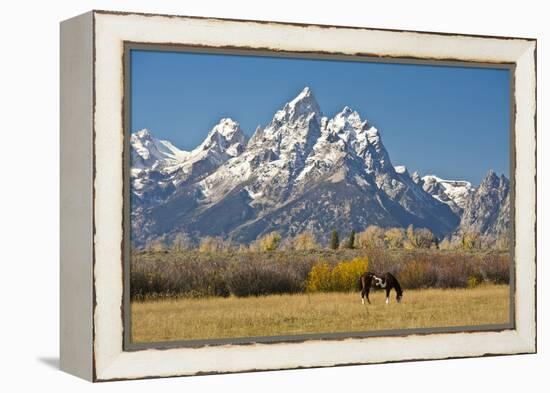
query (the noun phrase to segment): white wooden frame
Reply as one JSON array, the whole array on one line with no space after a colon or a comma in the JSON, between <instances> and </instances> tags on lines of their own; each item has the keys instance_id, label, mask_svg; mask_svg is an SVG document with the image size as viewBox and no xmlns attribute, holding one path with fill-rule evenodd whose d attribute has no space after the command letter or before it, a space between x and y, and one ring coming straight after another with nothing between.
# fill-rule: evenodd
<instances>
[{"instance_id":1,"label":"white wooden frame","mask_svg":"<svg viewBox=\"0 0 550 393\"><path fill-rule=\"evenodd\" d=\"M310 25L137 14L128 14L94 11L63 22L61 26L61 351L61 369L93 381L308 367L507 354L534 353L536 348L536 40L530 39L487 37ZM492 332L462 332L386 337L352 338L333 340L310 340L299 343L206 346L197 348L148 349L129 351L123 349L123 154L123 58L125 42L175 44L179 45L242 48L308 53L325 53L396 58L514 64L515 110L515 218L515 328Z\"/></svg>"}]
</instances>

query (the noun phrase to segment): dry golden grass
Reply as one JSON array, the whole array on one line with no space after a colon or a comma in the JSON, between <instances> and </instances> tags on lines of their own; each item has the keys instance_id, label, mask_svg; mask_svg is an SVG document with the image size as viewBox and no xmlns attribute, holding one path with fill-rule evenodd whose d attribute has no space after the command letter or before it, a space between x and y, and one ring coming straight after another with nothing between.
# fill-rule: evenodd
<instances>
[{"instance_id":1,"label":"dry golden grass","mask_svg":"<svg viewBox=\"0 0 550 393\"><path fill-rule=\"evenodd\" d=\"M385 305L385 295L380 290L370 294L372 305L361 305L359 293L329 293L274 295L262 297L155 300L132 303L132 342L154 342L176 340L201 339L344 332L410 328L442 327L507 323L509 319L509 287L505 285L483 285L472 289L426 289L405 291L403 303L395 303L395 293L391 292L391 305Z\"/></svg>"}]
</instances>

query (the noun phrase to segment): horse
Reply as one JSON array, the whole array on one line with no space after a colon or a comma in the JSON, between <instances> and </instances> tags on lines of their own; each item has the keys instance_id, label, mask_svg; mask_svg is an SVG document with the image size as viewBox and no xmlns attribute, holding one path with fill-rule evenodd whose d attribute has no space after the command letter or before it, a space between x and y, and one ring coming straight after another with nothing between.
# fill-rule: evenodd
<instances>
[{"instance_id":1,"label":"horse","mask_svg":"<svg viewBox=\"0 0 550 393\"><path fill-rule=\"evenodd\" d=\"M369 292L371 287L385 289L386 293L386 304L390 304L390 291L395 288L396 294L396 299L397 303L401 302L403 295L402 289L398 281L395 276L388 272L380 274L371 272L366 272L359 278L359 284L361 291L361 298L362 304L365 304L365 296L369 304L371 304L369 297Z\"/></svg>"}]
</instances>

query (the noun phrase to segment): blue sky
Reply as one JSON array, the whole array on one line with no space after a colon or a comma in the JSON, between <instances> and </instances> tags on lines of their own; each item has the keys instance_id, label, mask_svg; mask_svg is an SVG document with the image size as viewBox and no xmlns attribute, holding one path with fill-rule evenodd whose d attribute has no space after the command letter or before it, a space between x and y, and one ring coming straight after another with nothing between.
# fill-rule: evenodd
<instances>
[{"instance_id":1,"label":"blue sky","mask_svg":"<svg viewBox=\"0 0 550 393\"><path fill-rule=\"evenodd\" d=\"M299 93L305 85L311 88L324 114L331 117L347 105L357 111L379 130L394 165L405 164L411 172L417 169L422 175L432 173L444 178L469 180L477 185L490 168L509 177L509 160L510 74L508 70L497 69L323 60L131 50L131 132L147 127L157 138L169 140L179 147L188 150L200 144L211 128L223 117L230 117L239 122L245 133L251 136L257 125L268 124L274 113Z\"/></svg>"}]
</instances>

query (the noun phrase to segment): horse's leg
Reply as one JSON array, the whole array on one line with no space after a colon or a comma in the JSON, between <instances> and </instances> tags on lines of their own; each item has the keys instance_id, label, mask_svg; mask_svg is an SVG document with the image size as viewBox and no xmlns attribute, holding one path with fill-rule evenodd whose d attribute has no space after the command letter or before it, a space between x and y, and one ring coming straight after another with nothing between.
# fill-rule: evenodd
<instances>
[{"instance_id":1,"label":"horse's leg","mask_svg":"<svg viewBox=\"0 0 550 393\"><path fill-rule=\"evenodd\" d=\"M390 292L391 288L387 287L389 288L386 288L386 304L389 304L390 302Z\"/></svg>"},{"instance_id":2,"label":"horse's leg","mask_svg":"<svg viewBox=\"0 0 550 393\"><path fill-rule=\"evenodd\" d=\"M365 288L362 288L361 293L361 301L364 306L365 303L365 298L364 300L365 294Z\"/></svg>"},{"instance_id":3,"label":"horse's leg","mask_svg":"<svg viewBox=\"0 0 550 393\"><path fill-rule=\"evenodd\" d=\"M371 304L369 297L370 287L367 287L366 290L366 296L368 304Z\"/></svg>"}]
</instances>

